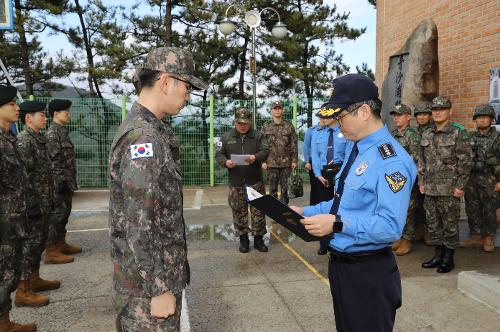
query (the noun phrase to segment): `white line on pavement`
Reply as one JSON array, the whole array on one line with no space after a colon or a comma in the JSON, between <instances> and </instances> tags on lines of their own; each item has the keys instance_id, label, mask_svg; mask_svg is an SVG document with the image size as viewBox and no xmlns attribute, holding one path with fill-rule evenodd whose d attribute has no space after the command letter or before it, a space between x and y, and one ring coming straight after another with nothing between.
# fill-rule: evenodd
<instances>
[{"instance_id":1,"label":"white line on pavement","mask_svg":"<svg viewBox=\"0 0 500 332\"><path fill-rule=\"evenodd\" d=\"M181 331L184 332L190 332L190 331L189 311L185 295L185 291L183 291L182 298L181 320Z\"/></svg>"},{"instance_id":2,"label":"white line on pavement","mask_svg":"<svg viewBox=\"0 0 500 332\"><path fill-rule=\"evenodd\" d=\"M192 208L195 209L201 209L202 202L203 196L203 190L201 189L197 189L196 192L193 203Z\"/></svg>"}]
</instances>

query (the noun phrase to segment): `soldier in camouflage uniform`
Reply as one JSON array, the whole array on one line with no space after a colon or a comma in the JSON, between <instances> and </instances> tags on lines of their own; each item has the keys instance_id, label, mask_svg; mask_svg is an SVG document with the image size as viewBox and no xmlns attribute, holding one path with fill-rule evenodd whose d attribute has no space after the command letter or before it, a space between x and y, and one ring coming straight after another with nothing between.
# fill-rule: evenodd
<instances>
[{"instance_id":1,"label":"soldier in camouflage uniform","mask_svg":"<svg viewBox=\"0 0 500 332\"><path fill-rule=\"evenodd\" d=\"M52 164L54 183L54 203L53 210L49 218L49 232L46 253L44 260L45 264L61 264L73 262L75 258L68 256L82 252L81 247L68 244L65 239L66 235L66 226L71 212L72 204L72 197L74 192L77 188L76 175L76 167L74 146L69 137L69 130L63 126L71 121L69 110L71 106L71 100L55 99L48 104L50 116L54 119L46 134L47 140L47 147Z\"/></svg>"},{"instance_id":2,"label":"soldier in camouflage uniform","mask_svg":"<svg viewBox=\"0 0 500 332\"><path fill-rule=\"evenodd\" d=\"M9 314L12 306L10 294L17 288L20 276L20 264L22 257L22 246L23 240L26 236L26 195L30 189L26 171L16 145L16 138L11 132L11 125L19 120L19 108L15 100L17 89L11 86L0 85L0 206L0 331L4 332L8 331L27 332L36 331L36 324L19 325L10 321Z\"/></svg>"},{"instance_id":3,"label":"soldier in camouflage uniform","mask_svg":"<svg viewBox=\"0 0 500 332\"><path fill-rule=\"evenodd\" d=\"M254 236L254 247L261 252L267 252L268 249L263 240L263 235L267 232L265 218L264 214L255 208L250 206L250 212L252 221L250 229L248 226L248 206L245 186L250 186L261 194L265 194L265 189L263 181L261 166L268 156L269 150L265 137L261 132L252 128L252 114L246 109L243 108L236 111L235 116L235 128L227 132L222 136L220 144L217 148L216 160L219 165L228 169L229 183L229 194L228 201L232 211L235 231L240 240L239 252L246 253L249 251L249 242L248 233L251 232ZM251 155L246 161L248 165L238 165L231 159L231 154L246 155Z\"/></svg>"},{"instance_id":4,"label":"soldier in camouflage uniform","mask_svg":"<svg viewBox=\"0 0 500 332\"><path fill-rule=\"evenodd\" d=\"M419 126L415 129L421 134L426 130L431 127L432 121L432 108L431 110L432 103L426 102L420 102L415 106L414 111L414 115Z\"/></svg>"},{"instance_id":5,"label":"soldier in camouflage uniform","mask_svg":"<svg viewBox=\"0 0 500 332\"><path fill-rule=\"evenodd\" d=\"M280 200L286 204L289 202L288 191L288 179L291 173L297 166L297 137L294 126L288 121L283 118L283 106L281 102L274 102L272 105L272 120L267 122L262 126L261 130L265 137L268 143L270 151L266 161L262 164L262 168L267 170L269 185L269 190L271 195L278 198L278 183L280 186Z\"/></svg>"},{"instance_id":6,"label":"soldier in camouflage uniform","mask_svg":"<svg viewBox=\"0 0 500 332\"><path fill-rule=\"evenodd\" d=\"M116 321L117 331L179 331L183 291L189 282L189 269L183 213L183 197L180 158L180 146L170 126L161 120L165 116L178 114L189 99L191 89L206 89L207 84L193 76L194 66L191 53L180 48L162 47L149 52L144 63L137 68L136 73L140 86L139 98L116 133L111 149L109 159L110 181L110 222L111 256L114 267L112 298L117 315Z\"/></svg>"},{"instance_id":7,"label":"soldier in camouflage uniform","mask_svg":"<svg viewBox=\"0 0 500 332\"><path fill-rule=\"evenodd\" d=\"M496 195L495 188L500 182L500 135L491 125L495 117L495 112L493 108L490 104L482 104L477 106L473 115L473 120L476 122L477 130L471 134L471 143L473 155L473 163L469 180L466 187L465 204L471 236L471 238L461 243L461 247L482 247L485 252L494 252L494 240L497 226L496 217Z\"/></svg>"},{"instance_id":8,"label":"soldier in camouflage uniform","mask_svg":"<svg viewBox=\"0 0 500 332\"><path fill-rule=\"evenodd\" d=\"M426 223L425 210L423 206L425 195L418 191L417 195L417 199L415 205L415 221L416 225L415 240L420 240L423 238L425 244L430 246L432 244L429 233L427 229ZM414 114L416 121L418 125L416 129L420 135L431 126L432 122L432 108L431 110L432 103L428 102L420 102L415 106L414 110Z\"/></svg>"},{"instance_id":9,"label":"soldier in camouflage uniform","mask_svg":"<svg viewBox=\"0 0 500 332\"><path fill-rule=\"evenodd\" d=\"M421 149L418 163L419 169L419 184L421 193L425 193L425 199L424 204L426 212L427 223L435 251L435 257L421 264L423 268L436 268L439 273L446 273L454 269L454 251L458 244L459 233L457 228L460 215L460 200L464 195L465 186L467 182L472 164L472 154L467 133L464 127L450 122L451 110L451 102L446 96L439 96L433 99L432 107L433 125L423 133L420 145Z\"/></svg>"},{"instance_id":10,"label":"soldier in camouflage uniform","mask_svg":"<svg viewBox=\"0 0 500 332\"><path fill-rule=\"evenodd\" d=\"M392 135L408 153L414 160L417 164L420 148L420 135L416 129L410 127L411 110L406 104L396 105L390 113L393 117L396 128L391 133ZM395 253L400 256L408 254L412 248L412 242L415 236L415 225L414 216L419 192L417 183L414 184L411 195L408 209L406 222L401 239L394 242L392 248Z\"/></svg>"},{"instance_id":11,"label":"soldier in camouflage uniform","mask_svg":"<svg viewBox=\"0 0 500 332\"><path fill-rule=\"evenodd\" d=\"M49 300L47 296L34 293L34 292L52 290L60 287L60 282L44 280L39 277L40 260L46 244L48 233L48 218L52 208L53 194L53 181L51 163L46 145L47 141L41 130L46 128L47 120L45 113L46 103L34 101L27 101L20 104L21 120L25 125L23 130L18 136L17 146L26 169L31 189L27 193L27 239L23 243L23 260L21 264L21 279L16 294L15 305L20 306L32 306L36 307L48 304Z\"/></svg>"}]
</instances>

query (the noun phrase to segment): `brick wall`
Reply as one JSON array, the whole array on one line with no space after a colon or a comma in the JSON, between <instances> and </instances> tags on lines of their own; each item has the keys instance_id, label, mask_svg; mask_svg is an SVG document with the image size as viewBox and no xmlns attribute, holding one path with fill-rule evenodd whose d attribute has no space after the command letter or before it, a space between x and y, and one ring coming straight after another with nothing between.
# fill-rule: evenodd
<instances>
[{"instance_id":1,"label":"brick wall","mask_svg":"<svg viewBox=\"0 0 500 332\"><path fill-rule=\"evenodd\" d=\"M466 126L469 130L473 128L472 115L475 105L489 101L489 68L500 67L500 0L378 0L377 6L376 75L377 82L380 87L387 72L390 57L402 47L411 33L422 20L429 17L435 21L438 29L438 47L440 71L440 93L447 95L452 99L453 107L453 120Z\"/></svg>"}]
</instances>

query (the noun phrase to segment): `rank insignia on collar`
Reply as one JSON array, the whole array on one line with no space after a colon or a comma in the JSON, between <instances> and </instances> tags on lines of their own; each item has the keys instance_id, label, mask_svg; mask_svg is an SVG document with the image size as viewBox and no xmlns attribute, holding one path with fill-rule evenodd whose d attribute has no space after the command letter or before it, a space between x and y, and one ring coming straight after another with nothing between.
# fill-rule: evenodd
<instances>
[{"instance_id":1,"label":"rank insignia on collar","mask_svg":"<svg viewBox=\"0 0 500 332\"><path fill-rule=\"evenodd\" d=\"M395 193L396 193L402 189L406 183L408 179L404 176L398 171L389 175L385 174L385 178L391 190Z\"/></svg>"},{"instance_id":2,"label":"rank insignia on collar","mask_svg":"<svg viewBox=\"0 0 500 332\"><path fill-rule=\"evenodd\" d=\"M396 156L397 155L396 152L391 143L386 143L379 146L378 149L383 159L385 159Z\"/></svg>"},{"instance_id":3,"label":"rank insignia on collar","mask_svg":"<svg viewBox=\"0 0 500 332\"><path fill-rule=\"evenodd\" d=\"M355 174L359 176L363 174L368 167L368 162L364 162L362 163L356 168L355 173Z\"/></svg>"}]
</instances>

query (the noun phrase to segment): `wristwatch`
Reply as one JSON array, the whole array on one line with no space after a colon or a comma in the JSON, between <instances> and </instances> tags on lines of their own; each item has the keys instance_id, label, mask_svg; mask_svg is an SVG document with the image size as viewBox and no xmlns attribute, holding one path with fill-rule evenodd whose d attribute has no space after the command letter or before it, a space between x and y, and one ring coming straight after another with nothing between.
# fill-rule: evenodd
<instances>
[{"instance_id":1,"label":"wristwatch","mask_svg":"<svg viewBox=\"0 0 500 332\"><path fill-rule=\"evenodd\" d=\"M343 227L343 223L340 215L336 215L336 218L334 222L332 227L333 233L338 233L342 231Z\"/></svg>"}]
</instances>

